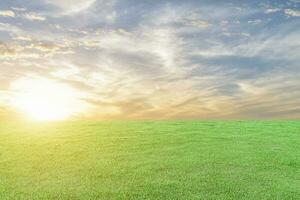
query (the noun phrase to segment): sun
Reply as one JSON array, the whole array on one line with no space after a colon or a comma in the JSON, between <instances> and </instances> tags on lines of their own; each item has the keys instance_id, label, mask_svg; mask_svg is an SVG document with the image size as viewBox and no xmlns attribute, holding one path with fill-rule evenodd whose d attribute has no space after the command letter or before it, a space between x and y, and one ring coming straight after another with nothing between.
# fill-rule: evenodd
<instances>
[{"instance_id":1,"label":"sun","mask_svg":"<svg viewBox=\"0 0 300 200\"><path fill-rule=\"evenodd\" d=\"M41 121L45 121L64 120L78 113L83 111L83 103L79 100L80 96L78 92L74 89L64 84L54 81L48 79L40 78L25 78L16 81L11 84L11 88L14 93L14 97L12 103L12 105L26 115L29 119Z\"/></svg>"}]
</instances>

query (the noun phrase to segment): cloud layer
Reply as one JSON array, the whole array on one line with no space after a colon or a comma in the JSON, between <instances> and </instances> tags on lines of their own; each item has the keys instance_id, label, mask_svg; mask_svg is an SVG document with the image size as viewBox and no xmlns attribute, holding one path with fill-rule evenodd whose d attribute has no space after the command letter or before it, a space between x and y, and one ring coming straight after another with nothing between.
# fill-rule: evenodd
<instances>
[{"instance_id":1,"label":"cloud layer","mask_svg":"<svg viewBox=\"0 0 300 200\"><path fill-rule=\"evenodd\" d=\"M55 0L30 1L26 0L21 2L4 1L0 3L0 116L11 116L12 110L10 106L15 92L10 87L13 82L21 79L34 77L43 78L63 83L86 95L80 99L94 108L80 118L112 119L296 119L300 117L300 3L296 1L249 1L243 4L237 1L217 3L210 1L185 1L91 0L87 1Z\"/></svg>"}]
</instances>

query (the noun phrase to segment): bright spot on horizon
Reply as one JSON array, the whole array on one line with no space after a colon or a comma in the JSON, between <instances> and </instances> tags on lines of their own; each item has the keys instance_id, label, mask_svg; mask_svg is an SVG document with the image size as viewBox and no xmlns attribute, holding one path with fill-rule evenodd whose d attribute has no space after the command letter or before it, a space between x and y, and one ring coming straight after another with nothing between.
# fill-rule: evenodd
<instances>
[{"instance_id":1,"label":"bright spot on horizon","mask_svg":"<svg viewBox=\"0 0 300 200\"><path fill-rule=\"evenodd\" d=\"M31 79L27 78L23 78L13 82L11 85L11 89L15 92L15 97L11 105L26 115L29 119L37 121L49 121L64 120L70 117L75 114L83 111L84 107L79 100L77 91L67 85L46 79L42 78L37 78Z\"/></svg>"}]
</instances>

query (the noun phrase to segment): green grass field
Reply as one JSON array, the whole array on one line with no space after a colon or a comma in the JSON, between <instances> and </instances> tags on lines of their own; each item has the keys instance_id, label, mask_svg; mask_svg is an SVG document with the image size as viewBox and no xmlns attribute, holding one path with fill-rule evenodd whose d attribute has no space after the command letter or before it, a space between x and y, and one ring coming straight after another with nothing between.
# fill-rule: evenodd
<instances>
[{"instance_id":1,"label":"green grass field","mask_svg":"<svg viewBox=\"0 0 300 200\"><path fill-rule=\"evenodd\" d=\"M39 199L71 199L160 199L164 200L173 199L248 199L259 200L263 199L282 200L300 199L300 122L294 121L214 121L208 122L186 121L162 121L150 122L71 122L38 124L0 123L0 199Z\"/></svg>"}]
</instances>

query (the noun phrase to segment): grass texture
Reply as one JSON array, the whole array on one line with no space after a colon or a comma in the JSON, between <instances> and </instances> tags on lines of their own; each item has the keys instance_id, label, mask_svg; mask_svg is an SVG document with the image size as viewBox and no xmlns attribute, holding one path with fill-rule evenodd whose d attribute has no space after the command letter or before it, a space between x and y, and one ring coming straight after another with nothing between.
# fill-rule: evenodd
<instances>
[{"instance_id":1,"label":"grass texture","mask_svg":"<svg viewBox=\"0 0 300 200\"><path fill-rule=\"evenodd\" d=\"M239 199L254 199L287 200L300 199L300 121L143 121L124 121L106 122L80 121L78 122L43 123L35 123L0 122L0 200L21 199L31 200L52 199L102 199L149 199L153 200L198 199L212 200Z\"/></svg>"}]
</instances>

